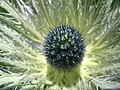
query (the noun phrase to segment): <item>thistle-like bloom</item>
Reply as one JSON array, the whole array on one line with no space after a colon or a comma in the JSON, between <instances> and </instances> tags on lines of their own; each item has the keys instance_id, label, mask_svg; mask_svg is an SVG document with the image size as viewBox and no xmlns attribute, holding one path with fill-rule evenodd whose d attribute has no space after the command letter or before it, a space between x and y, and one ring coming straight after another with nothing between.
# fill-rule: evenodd
<instances>
[{"instance_id":1,"label":"thistle-like bloom","mask_svg":"<svg viewBox=\"0 0 120 90\"><path fill-rule=\"evenodd\" d=\"M98 90L102 89L107 90L115 89L120 90L120 85L119 81L120 79L120 15L119 0L83 0L21 0L1 0L0 3L0 90L62 90Z\"/></svg>"}]
</instances>

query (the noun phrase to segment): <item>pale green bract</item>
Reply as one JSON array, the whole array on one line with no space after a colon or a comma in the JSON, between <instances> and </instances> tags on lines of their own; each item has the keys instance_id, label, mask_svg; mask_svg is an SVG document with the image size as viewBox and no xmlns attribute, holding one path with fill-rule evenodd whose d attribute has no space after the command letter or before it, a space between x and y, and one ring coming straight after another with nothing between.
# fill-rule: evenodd
<instances>
[{"instance_id":1,"label":"pale green bract","mask_svg":"<svg viewBox=\"0 0 120 90\"><path fill-rule=\"evenodd\" d=\"M1 0L0 3L0 90L59 90L98 90L102 89L107 90L119 90L120 88L120 30L120 9L118 4L113 5L113 0L30 0L26 1L20 0ZM54 68L48 64L44 55L43 50L44 39L51 29L63 24L64 25L73 26L82 33L86 46L86 50L84 58L81 64L75 69L68 72L63 72L58 70Z\"/></svg>"}]
</instances>

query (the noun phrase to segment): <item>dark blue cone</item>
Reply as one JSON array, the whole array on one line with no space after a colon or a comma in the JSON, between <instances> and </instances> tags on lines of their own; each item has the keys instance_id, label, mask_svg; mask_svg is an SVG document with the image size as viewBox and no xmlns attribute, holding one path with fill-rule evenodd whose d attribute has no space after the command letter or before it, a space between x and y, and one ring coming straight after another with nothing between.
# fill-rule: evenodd
<instances>
[{"instance_id":1,"label":"dark blue cone","mask_svg":"<svg viewBox=\"0 0 120 90\"><path fill-rule=\"evenodd\" d=\"M63 25L63 26L58 27L52 30L48 35L45 40L45 42L44 49L46 58L48 63L55 68L60 69L58 70L66 71L70 70L74 68L78 65L80 64L83 59L84 54L85 50L85 46L84 41L82 37L80 32L78 31L73 27L71 27Z\"/></svg>"}]
</instances>

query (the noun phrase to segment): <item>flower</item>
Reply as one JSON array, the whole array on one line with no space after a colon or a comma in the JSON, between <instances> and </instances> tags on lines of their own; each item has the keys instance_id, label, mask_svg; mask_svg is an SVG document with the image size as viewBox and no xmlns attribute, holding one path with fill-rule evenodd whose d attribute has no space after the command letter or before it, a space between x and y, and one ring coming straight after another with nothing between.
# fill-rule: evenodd
<instances>
[{"instance_id":1,"label":"flower","mask_svg":"<svg viewBox=\"0 0 120 90\"><path fill-rule=\"evenodd\" d=\"M120 59L120 41L120 14L119 1L115 0L79 0L28 0L1 0L0 5L0 86L1 90L8 90L6 89L15 90L95 90L102 89L106 90L115 89L113 90L120 89L119 77L120 69L119 71L120 65L119 61Z\"/></svg>"}]
</instances>

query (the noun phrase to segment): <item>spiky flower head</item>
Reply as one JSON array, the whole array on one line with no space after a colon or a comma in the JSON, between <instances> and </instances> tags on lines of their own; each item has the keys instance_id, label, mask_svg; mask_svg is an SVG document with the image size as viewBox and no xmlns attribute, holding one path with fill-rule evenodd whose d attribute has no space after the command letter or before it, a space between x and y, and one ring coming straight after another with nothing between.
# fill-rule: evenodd
<instances>
[{"instance_id":1,"label":"spiky flower head","mask_svg":"<svg viewBox=\"0 0 120 90\"><path fill-rule=\"evenodd\" d=\"M105 90L120 90L120 85L119 81L120 73L120 39L120 13L119 0L1 0L0 3L0 90L96 90L100 89Z\"/></svg>"},{"instance_id":2,"label":"spiky flower head","mask_svg":"<svg viewBox=\"0 0 120 90\"><path fill-rule=\"evenodd\" d=\"M54 29L50 32L46 38L44 47L45 53L45 55L47 58L48 63L52 65L54 67L58 69L63 71L70 70L74 68L78 65L79 65L83 58L84 53L84 49L85 47L83 39L81 35L74 27L70 27L65 25L58 27Z\"/></svg>"}]
</instances>

